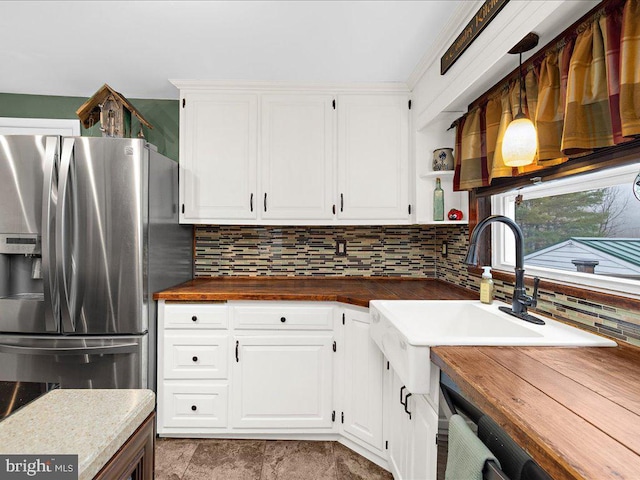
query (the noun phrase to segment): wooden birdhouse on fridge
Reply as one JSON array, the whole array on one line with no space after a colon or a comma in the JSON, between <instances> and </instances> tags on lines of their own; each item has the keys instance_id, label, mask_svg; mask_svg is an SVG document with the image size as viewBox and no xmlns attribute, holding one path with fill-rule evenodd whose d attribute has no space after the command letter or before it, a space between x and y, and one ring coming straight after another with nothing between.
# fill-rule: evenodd
<instances>
[{"instance_id":1,"label":"wooden birdhouse on fridge","mask_svg":"<svg viewBox=\"0 0 640 480\"><path fill-rule=\"evenodd\" d=\"M114 90L109 85L104 84L95 94L76 111L76 113L85 128L91 128L99 122L103 137L130 138L132 133L132 114L140 121L140 129L138 133L138 137L144 137L142 130L143 124L152 130L154 128L131 103L122 95Z\"/></svg>"}]
</instances>

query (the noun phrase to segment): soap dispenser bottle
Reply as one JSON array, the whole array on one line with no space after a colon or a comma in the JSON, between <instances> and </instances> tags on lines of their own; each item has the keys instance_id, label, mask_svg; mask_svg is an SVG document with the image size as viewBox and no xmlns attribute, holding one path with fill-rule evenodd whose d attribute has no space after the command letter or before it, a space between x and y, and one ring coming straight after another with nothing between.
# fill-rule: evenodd
<instances>
[{"instance_id":1,"label":"soap dispenser bottle","mask_svg":"<svg viewBox=\"0 0 640 480\"><path fill-rule=\"evenodd\" d=\"M480 302L487 304L492 304L493 300L493 283L490 266L483 266L483 272L480 284Z\"/></svg>"}]
</instances>

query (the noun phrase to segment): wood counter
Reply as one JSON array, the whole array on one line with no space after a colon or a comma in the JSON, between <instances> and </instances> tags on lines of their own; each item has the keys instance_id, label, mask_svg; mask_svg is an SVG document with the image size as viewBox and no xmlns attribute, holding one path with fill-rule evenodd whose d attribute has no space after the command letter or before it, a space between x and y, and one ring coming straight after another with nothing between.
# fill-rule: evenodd
<instances>
[{"instance_id":1,"label":"wood counter","mask_svg":"<svg viewBox=\"0 0 640 480\"><path fill-rule=\"evenodd\" d=\"M436 347L431 349L431 359L454 380L474 403L497 422L555 479L640 479L640 348L622 345L614 348L509 347ZM268 300L335 301L366 307L372 299L478 299L477 294L455 285L431 279L348 278L225 277L208 279L196 279L153 295L156 300L185 301Z\"/></svg>"},{"instance_id":2,"label":"wood counter","mask_svg":"<svg viewBox=\"0 0 640 480\"><path fill-rule=\"evenodd\" d=\"M617 347L587 348L533 347L436 347L431 350L431 360L453 379L467 396L482 410L491 417L555 479L640 479L640 349L623 345Z\"/></svg>"},{"instance_id":3,"label":"wood counter","mask_svg":"<svg viewBox=\"0 0 640 480\"><path fill-rule=\"evenodd\" d=\"M478 294L461 287L435 279L407 279L348 277L315 277L311 278L291 277L215 277L195 279L155 294L154 300L181 301L265 300L328 301L335 301L364 307L368 307L370 300L424 299L451 300L478 299Z\"/></svg>"}]
</instances>

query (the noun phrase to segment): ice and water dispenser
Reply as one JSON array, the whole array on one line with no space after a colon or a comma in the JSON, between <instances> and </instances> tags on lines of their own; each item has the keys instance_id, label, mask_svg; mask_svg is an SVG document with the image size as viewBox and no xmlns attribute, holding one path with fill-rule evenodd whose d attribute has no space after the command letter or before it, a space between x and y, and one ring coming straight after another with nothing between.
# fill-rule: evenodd
<instances>
[{"instance_id":1,"label":"ice and water dispenser","mask_svg":"<svg viewBox=\"0 0 640 480\"><path fill-rule=\"evenodd\" d=\"M44 303L40 236L32 234L0 234L0 331L32 331L31 325L42 322Z\"/></svg>"}]
</instances>

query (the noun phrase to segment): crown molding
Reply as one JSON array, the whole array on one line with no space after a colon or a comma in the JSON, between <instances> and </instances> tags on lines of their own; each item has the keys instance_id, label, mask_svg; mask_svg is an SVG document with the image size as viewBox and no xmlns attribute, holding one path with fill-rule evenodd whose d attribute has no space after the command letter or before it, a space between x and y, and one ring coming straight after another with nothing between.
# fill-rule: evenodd
<instances>
[{"instance_id":1,"label":"crown molding","mask_svg":"<svg viewBox=\"0 0 640 480\"><path fill-rule=\"evenodd\" d=\"M402 82L356 83L319 83L285 82L242 81L222 80L205 80L172 79L168 80L180 90L196 91L201 90L210 90L247 91L301 93L330 93L334 94L345 93L399 93L406 94L410 92L406 83Z\"/></svg>"},{"instance_id":2,"label":"crown molding","mask_svg":"<svg viewBox=\"0 0 640 480\"><path fill-rule=\"evenodd\" d=\"M407 85L412 91L431 65L440 58L455 38L464 28L484 2L484 0L462 1L449 20L445 25L439 34L438 41L431 46L423 56L407 80Z\"/></svg>"}]
</instances>

